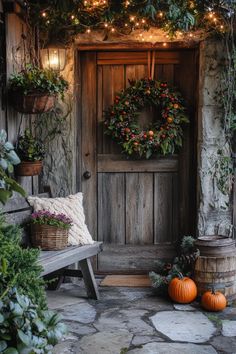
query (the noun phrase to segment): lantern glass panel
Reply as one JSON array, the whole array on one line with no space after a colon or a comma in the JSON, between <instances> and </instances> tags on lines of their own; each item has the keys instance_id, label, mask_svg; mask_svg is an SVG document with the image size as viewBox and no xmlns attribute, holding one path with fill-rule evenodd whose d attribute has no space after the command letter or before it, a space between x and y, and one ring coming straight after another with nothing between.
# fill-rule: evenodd
<instances>
[{"instance_id":1,"label":"lantern glass panel","mask_svg":"<svg viewBox=\"0 0 236 354\"><path fill-rule=\"evenodd\" d=\"M55 71L61 71L64 69L66 61L66 51L64 48L48 47L50 48L45 48L41 50L41 59L43 68L47 69L45 68L51 69Z\"/></svg>"}]
</instances>

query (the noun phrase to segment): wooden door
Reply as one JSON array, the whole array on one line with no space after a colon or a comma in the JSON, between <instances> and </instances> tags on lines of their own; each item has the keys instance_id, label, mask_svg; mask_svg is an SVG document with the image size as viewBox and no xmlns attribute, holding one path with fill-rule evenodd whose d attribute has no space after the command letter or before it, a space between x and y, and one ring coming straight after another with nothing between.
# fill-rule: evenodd
<instances>
[{"instance_id":1,"label":"wooden door","mask_svg":"<svg viewBox=\"0 0 236 354\"><path fill-rule=\"evenodd\" d=\"M104 135L103 120L103 111L112 103L117 92L129 85L128 79L139 79L148 76L147 69L147 52L142 51L92 52L81 52L80 57L80 75L81 79L80 106L80 122L79 127L81 142L80 150L81 154L80 164L82 173L81 188L84 193L84 201L87 220L90 231L97 240L104 242L104 250L98 258L98 271L115 273L126 272L133 273L146 271L152 269L157 258L170 259L174 253L174 245L180 236L194 232L195 220L195 201L194 186L196 181L195 174L195 145L196 137L194 133L196 104L197 51L192 50L178 51L157 51L156 58L155 79L167 81L170 85L177 86L184 97L188 108L191 123L185 130L184 144L180 154L168 157L154 157L148 160L141 160L129 159L121 153L120 147L108 137ZM87 170L89 174L84 174Z\"/></svg>"}]
</instances>

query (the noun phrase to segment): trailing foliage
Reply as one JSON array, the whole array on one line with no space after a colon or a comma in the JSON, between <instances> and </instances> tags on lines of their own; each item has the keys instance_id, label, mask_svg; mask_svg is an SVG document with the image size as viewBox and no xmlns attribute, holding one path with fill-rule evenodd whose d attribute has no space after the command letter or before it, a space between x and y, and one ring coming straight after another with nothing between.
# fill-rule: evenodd
<instances>
[{"instance_id":1,"label":"trailing foliage","mask_svg":"<svg viewBox=\"0 0 236 354\"><path fill-rule=\"evenodd\" d=\"M22 161L37 161L42 160L45 156L45 152L44 147L40 139L35 138L32 134L30 130L31 129L26 129L23 135L18 138L17 145L17 152L20 157Z\"/></svg>"},{"instance_id":2,"label":"trailing foliage","mask_svg":"<svg viewBox=\"0 0 236 354\"><path fill-rule=\"evenodd\" d=\"M190 236L184 236L179 245L177 258L176 256L171 263L165 263L161 261L155 261L155 272L150 272L149 275L152 282L152 286L156 289L158 294L167 295L168 287L169 283L173 278L177 277L180 273L186 276L190 277L192 274L194 266L196 260L199 255L199 250L196 249L194 245L194 238Z\"/></svg>"},{"instance_id":3,"label":"trailing foliage","mask_svg":"<svg viewBox=\"0 0 236 354\"><path fill-rule=\"evenodd\" d=\"M191 1L181 0L145 0L141 1L137 0L124 1L110 0L105 1L61 0L48 0L44 1L30 0L27 7L30 20L33 25L38 24L44 39L54 39L67 41L71 41L74 35L93 29L105 29L107 33L119 32L117 33L127 34L136 29L148 30L151 26L160 28L172 35L179 31L183 32L198 29L222 31L222 24L224 28L225 20L232 15L231 10L234 0L226 1L211 0L207 1L196 0ZM209 16L209 12L214 13L214 18Z\"/></svg>"},{"instance_id":4,"label":"trailing foliage","mask_svg":"<svg viewBox=\"0 0 236 354\"><path fill-rule=\"evenodd\" d=\"M22 237L22 231L19 226L13 225L8 225L5 223L3 218L1 218L0 223L0 261L5 263L6 272L1 276L0 283L0 294L4 293L8 287L16 286L19 292L28 295L31 300L42 308L46 308L46 300L44 288L44 281L40 276L42 269L37 263L39 253L39 249L32 249L28 248L24 249L20 245Z\"/></svg>"},{"instance_id":5,"label":"trailing foliage","mask_svg":"<svg viewBox=\"0 0 236 354\"><path fill-rule=\"evenodd\" d=\"M65 332L65 326L60 321L59 315L49 311L41 311L39 307L33 303L29 297L25 295L19 294L16 288L12 288L1 298L0 303L0 352L4 354L41 354L52 353L53 346L55 345Z\"/></svg>"},{"instance_id":6,"label":"trailing foliage","mask_svg":"<svg viewBox=\"0 0 236 354\"><path fill-rule=\"evenodd\" d=\"M17 92L15 93L21 92L25 95L33 92L53 94L55 95L59 94L63 96L64 92L68 87L68 83L63 77L58 75L55 71L48 69L42 69L36 66L28 64L20 73L16 73L12 74L9 80L9 85L10 91Z\"/></svg>"}]
</instances>

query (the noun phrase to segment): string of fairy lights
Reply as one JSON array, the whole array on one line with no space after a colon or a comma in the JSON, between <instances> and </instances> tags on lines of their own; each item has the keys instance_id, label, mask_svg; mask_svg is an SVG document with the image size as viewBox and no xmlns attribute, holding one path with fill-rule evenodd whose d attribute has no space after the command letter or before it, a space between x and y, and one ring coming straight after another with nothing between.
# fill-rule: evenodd
<instances>
[{"instance_id":1,"label":"string of fairy lights","mask_svg":"<svg viewBox=\"0 0 236 354\"><path fill-rule=\"evenodd\" d=\"M114 13L113 11L112 16L107 16L109 9L109 0L84 0L80 6L75 7L67 14L67 18L63 17L63 22L64 28L74 29L76 33L85 33L89 35L95 31L103 29L107 35L117 34L122 35L126 35L133 32L137 34L137 39L141 41L152 41L154 35L148 32L150 28L158 28L165 31L167 40L174 36L180 39L187 38L194 38L195 31L202 28L223 33L227 30L227 22L224 14L217 10L210 8L204 9L203 17L194 6L194 2L191 0L191 5L192 23L188 25L188 28L181 30L176 27L170 29L170 20L167 11L161 10L156 12L155 17L141 15L137 10L135 13L135 7L132 0L123 2L122 12ZM50 28L55 24L55 18L49 6L40 12L41 20L41 25Z\"/></svg>"}]
</instances>

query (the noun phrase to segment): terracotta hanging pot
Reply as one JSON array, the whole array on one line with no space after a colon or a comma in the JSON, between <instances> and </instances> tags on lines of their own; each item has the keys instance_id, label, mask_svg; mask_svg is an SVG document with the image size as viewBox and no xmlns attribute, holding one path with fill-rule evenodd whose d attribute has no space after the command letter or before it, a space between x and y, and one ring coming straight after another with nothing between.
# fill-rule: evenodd
<instances>
[{"instance_id":1,"label":"terracotta hanging pot","mask_svg":"<svg viewBox=\"0 0 236 354\"><path fill-rule=\"evenodd\" d=\"M10 95L10 100L15 110L21 113L28 114L37 114L49 112L54 107L55 103L56 96L43 93L32 93L25 95L23 93L19 92L12 92Z\"/></svg>"},{"instance_id":2,"label":"terracotta hanging pot","mask_svg":"<svg viewBox=\"0 0 236 354\"><path fill-rule=\"evenodd\" d=\"M32 176L39 175L42 169L42 161L22 161L20 164L15 166L15 171L16 175L21 176Z\"/></svg>"}]
</instances>

